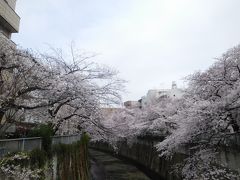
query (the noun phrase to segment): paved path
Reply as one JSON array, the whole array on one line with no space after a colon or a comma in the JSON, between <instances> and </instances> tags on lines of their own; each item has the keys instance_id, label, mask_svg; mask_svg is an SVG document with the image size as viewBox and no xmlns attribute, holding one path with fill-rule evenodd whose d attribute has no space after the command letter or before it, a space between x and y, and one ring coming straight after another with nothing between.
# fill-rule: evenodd
<instances>
[{"instance_id":1,"label":"paved path","mask_svg":"<svg viewBox=\"0 0 240 180\"><path fill-rule=\"evenodd\" d=\"M90 154L94 159L91 164L92 164L92 173L96 176L92 178L95 180L104 180L102 179L109 180L151 180L145 174L140 171L134 166L114 157L109 154L102 152L90 149Z\"/></svg>"}]
</instances>

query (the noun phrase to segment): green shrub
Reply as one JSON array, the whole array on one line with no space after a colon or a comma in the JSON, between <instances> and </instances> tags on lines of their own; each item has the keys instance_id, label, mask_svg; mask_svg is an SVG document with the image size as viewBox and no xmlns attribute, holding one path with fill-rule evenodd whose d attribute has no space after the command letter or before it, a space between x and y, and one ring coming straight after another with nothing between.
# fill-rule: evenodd
<instances>
[{"instance_id":1,"label":"green shrub","mask_svg":"<svg viewBox=\"0 0 240 180\"><path fill-rule=\"evenodd\" d=\"M52 139L51 136L55 135L54 134L54 131L51 125L51 124L43 124L41 125L37 128L34 129L29 132L28 137L41 137L42 139L42 148L49 156L51 152Z\"/></svg>"},{"instance_id":2,"label":"green shrub","mask_svg":"<svg viewBox=\"0 0 240 180\"><path fill-rule=\"evenodd\" d=\"M48 159L46 152L42 150L38 149L35 149L31 151L29 155L30 157L30 164L32 168L43 168L46 163L46 162Z\"/></svg>"}]
</instances>

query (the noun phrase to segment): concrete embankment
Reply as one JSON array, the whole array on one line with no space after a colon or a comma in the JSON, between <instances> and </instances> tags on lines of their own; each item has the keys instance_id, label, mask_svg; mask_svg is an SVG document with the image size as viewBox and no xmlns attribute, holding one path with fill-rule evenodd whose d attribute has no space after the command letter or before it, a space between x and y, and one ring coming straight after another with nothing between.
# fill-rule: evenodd
<instances>
[{"instance_id":1,"label":"concrete embankment","mask_svg":"<svg viewBox=\"0 0 240 180\"><path fill-rule=\"evenodd\" d=\"M133 165L127 162L117 158L107 153L90 149L90 157L93 157L91 165L91 169L92 179L95 180L150 180L150 178L148 177L142 172Z\"/></svg>"},{"instance_id":2,"label":"concrete embankment","mask_svg":"<svg viewBox=\"0 0 240 180\"><path fill-rule=\"evenodd\" d=\"M151 179L156 180L180 180L181 178L175 174L172 173L172 168L175 163L182 162L186 155L180 154L175 155L171 160L167 160L163 158L159 157L159 155L157 151L154 146L154 141L144 140L139 140L133 143L134 144L129 145L125 142L119 142L117 146L118 148L117 155L114 151L111 146L110 147L107 143L101 142L93 143L89 146L92 148L114 154L116 156L129 162L137 167L143 172L148 175Z\"/></svg>"}]
</instances>

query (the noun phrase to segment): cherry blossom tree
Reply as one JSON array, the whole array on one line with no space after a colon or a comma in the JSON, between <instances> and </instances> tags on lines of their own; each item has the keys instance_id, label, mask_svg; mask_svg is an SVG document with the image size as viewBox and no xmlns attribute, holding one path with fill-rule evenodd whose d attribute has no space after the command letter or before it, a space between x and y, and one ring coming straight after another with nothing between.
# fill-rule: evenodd
<instances>
[{"instance_id":1,"label":"cherry blossom tree","mask_svg":"<svg viewBox=\"0 0 240 180\"><path fill-rule=\"evenodd\" d=\"M153 137L157 136L162 138L169 134L175 129L177 124L172 117L176 115L177 112L181 105L180 100L173 100L166 98L160 102L156 104L147 106L143 109L137 108L130 109L124 108L115 109L112 113L105 113L102 122L103 126L108 129L110 133L107 140L110 144L115 145L118 141L125 140L129 143L133 142L139 137L149 136Z\"/></svg>"},{"instance_id":2,"label":"cherry blossom tree","mask_svg":"<svg viewBox=\"0 0 240 180\"><path fill-rule=\"evenodd\" d=\"M89 126L94 126L96 131L102 132L103 128L99 122L100 118L99 110L101 106L115 103L119 103L121 98L120 94L123 88L124 81L117 77L117 72L105 66L100 66L94 62L90 62L91 56L81 54L72 47L70 49L70 53L65 56L63 52L59 50L54 50L52 54L42 54L38 55L13 47L6 39L1 39L0 52L0 79L1 77L0 110L0 130L3 135L7 126L17 121L29 119L33 121L44 123L51 123L55 133L69 133L78 132Z\"/></svg>"},{"instance_id":3,"label":"cherry blossom tree","mask_svg":"<svg viewBox=\"0 0 240 180\"><path fill-rule=\"evenodd\" d=\"M53 75L49 69L36 58L26 51L17 49L13 46L5 39L1 39L0 50L0 110L0 132L1 136L5 131L7 127L16 121L20 121L24 119L26 110L31 110L39 108L47 107L49 105L48 100L44 95L44 93L39 93L48 91L51 87L53 83Z\"/></svg>"},{"instance_id":4,"label":"cherry blossom tree","mask_svg":"<svg viewBox=\"0 0 240 180\"><path fill-rule=\"evenodd\" d=\"M82 128L92 126L98 129L93 130L96 131L103 133L104 129L101 125L100 120L100 107L108 105L117 104L121 103L121 98L120 94L124 87L124 81L117 77L117 72L106 66L101 66L88 60L94 56L84 55L80 51L75 50L74 46L70 46L70 53L66 54L61 50L57 49L53 49L53 53L49 55L42 55L42 57L53 69L57 69L58 78L60 82L56 86L55 94L57 89L57 95L52 94L49 101L54 102L48 110L50 118L52 121L56 133L61 127L61 130L67 129L63 126L68 126L67 130L81 130ZM57 98L61 97L61 99Z\"/></svg>"},{"instance_id":5,"label":"cherry blossom tree","mask_svg":"<svg viewBox=\"0 0 240 180\"><path fill-rule=\"evenodd\" d=\"M239 87L240 73L239 69L240 65L240 45L231 49L224 54L208 69L203 72L198 72L188 77L189 85L185 94L183 107L174 118L178 125L178 128L162 142L160 142L157 146L162 156L171 156L178 151L178 149L186 145L190 145L189 156L182 167L182 174L185 179L196 179L200 177L204 179L219 179L220 177L226 179L236 179L237 175L230 171L225 167L221 166L219 162L216 161L217 154L221 151L221 147L230 145L230 138L239 131L239 120L238 116L239 102Z\"/></svg>"},{"instance_id":6,"label":"cherry blossom tree","mask_svg":"<svg viewBox=\"0 0 240 180\"><path fill-rule=\"evenodd\" d=\"M235 179L239 176L237 172L233 170L229 170L225 165L218 161L218 155L223 146L231 146L231 136L236 135L239 131L240 120L238 111L240 107L240 46L236 46L225 53L208 69L202 72L197 72L191 75L186 78L189 84L185 91L183 98L175 100L166 98L143 109L123 109L104 121L104 125L108 128L113 130L114 138L109 138L110 144L123 138L129 139L136 137L151 134L152 136L161 135L165 137L163 141L159 142L156 147L162 157L171 158L176 153L185 152L188 156L181 165L176 166L180 173L184 179Z\"/></svg>"}]
</instances>

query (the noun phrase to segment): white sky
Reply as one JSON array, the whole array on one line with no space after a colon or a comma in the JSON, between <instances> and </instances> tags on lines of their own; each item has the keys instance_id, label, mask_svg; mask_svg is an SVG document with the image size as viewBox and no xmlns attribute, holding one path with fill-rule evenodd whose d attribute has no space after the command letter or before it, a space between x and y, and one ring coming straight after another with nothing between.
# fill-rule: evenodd
<instances>
[{"instance_id":1,"label":"white sky","mask_svg":"<svg viewBox=\"0 0 240 180\"><path fill-rule=\"evenodd\" d=\"M101 54L94 59L100 63L113 67L120 71L120 77L128 81L127 88L128 93L123 95L123 100L137 100L147 93L147 89L158 88L170 88L172 81L177 81L179 86L183 86L181 79L197 70L204 70L214 62L213 58L219 56L228 49L240 43L240 0L38 0L17 0L17 12L21 18L20 32L13 35L13 40L22 47L43 51L48 47L46 44L50 44L54 47L65 48L72 40L76 43L78 48L91 52L95 52Z\"/></svg>"}]
</instances>

